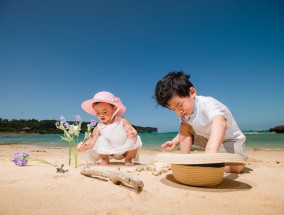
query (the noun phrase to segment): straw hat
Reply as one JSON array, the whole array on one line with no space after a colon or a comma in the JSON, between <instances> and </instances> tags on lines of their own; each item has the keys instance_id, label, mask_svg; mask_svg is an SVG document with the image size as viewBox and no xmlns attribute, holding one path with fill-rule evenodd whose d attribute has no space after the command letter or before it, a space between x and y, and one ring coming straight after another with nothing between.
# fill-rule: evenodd
<instances>
[{"instance_id":1,"label":"straw hat","mask_svg":"<svg viewBox=\"0 0 284 215\"><path fill-rule=\"evenodd\" d=\"M103 102L111 104L115 106L116 110L114 114L115 116L119 116L123 114L126 110L126 108L118 97L116 97L111 93L106 91L102 91L96 94L95 94L93 98L85 101L81 104L82 109L86 111L88 113L94 115L96 115L96 113L93 107L93 104L97 102Z\"/></svg>"},{"instance_id":2,"label":"straw hat","mask_svg":"<svg viewBox=\"0 0 284 215\"><path fill-rule=\"evenodd\" d=\"M212 153L190 154L164 153L159 153L155 158L156 161L170 163L172 170L174 178L179 182L187 185L198 186L204 186L208 187L217 185L221 183L223 179L224 171L224 166L240 165L244 165L245 163L243 159L240 155L229 153Z\"/></svg>"}]
</instances>

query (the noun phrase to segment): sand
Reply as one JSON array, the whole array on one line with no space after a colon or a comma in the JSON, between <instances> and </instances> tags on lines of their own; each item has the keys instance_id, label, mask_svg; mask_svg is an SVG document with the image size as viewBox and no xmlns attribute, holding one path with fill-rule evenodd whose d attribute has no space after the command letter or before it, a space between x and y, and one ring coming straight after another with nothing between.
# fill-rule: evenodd
<instances>
[{"instance_id":1,"label":"sand","mask_svg":"<svg viewBox=\"0 0 284 215\"><path fill-rule=\"evenodd\" d=\"M88 163L88 157L83 152L79 157L79 166L76 170L72 165L68 167L68 153L67 148L59 148L27 146L16 144L0 145L0 215L25 214L55 215L74 214L79 215L106 214L214 214L284 214L284 151L277 150L258 150L248 149L249 159L243 174L224 174L224 178L221 184L215 187L209 188L193 187L180 184L175 181L170 171L155 177L150 171L135 172L131 173L144 182L144 189L139 193L132 189L123 185L116 185L111 182L81 175L80 170ZM15 152L25 150L34 158L40 158L59 164L65 164L64 168L69 170L64 173L57 173L55 167L34 162L29 162L27 166L21 167L16 166L11 160ZM147 150L143 149L140 152L140 166L147 165L154 163L154 156L162 151ZM121 163L110 163L109 170L120 167L121 171L133 171L135 167L126 167ZM90 168L95 168L94 163Z\"/></svg>"}]
</instances>

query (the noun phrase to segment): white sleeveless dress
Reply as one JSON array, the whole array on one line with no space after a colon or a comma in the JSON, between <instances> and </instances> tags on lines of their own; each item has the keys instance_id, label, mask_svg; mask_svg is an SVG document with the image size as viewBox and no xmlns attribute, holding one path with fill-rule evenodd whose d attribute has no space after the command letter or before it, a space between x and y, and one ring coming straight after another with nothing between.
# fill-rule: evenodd
<instances>
[{"instance_id":1,"label":"white sleeveless dress","mask_svg":"<svg viewBox=\"0 0 284 215\"><path fill-rule=\"evenodd\" d=\"M100 134L94 146L93 150L94 150L99 154L120 155L130 150L136 149L142 146L142 142L140 137L141 136L137 135L137 138L133 139L129 138L124 128L123 127L123 121L121 117L116 117L114 122L112 124L106 125L102 123L98 123L98 130Z\"/></svg>"}]
</instances>

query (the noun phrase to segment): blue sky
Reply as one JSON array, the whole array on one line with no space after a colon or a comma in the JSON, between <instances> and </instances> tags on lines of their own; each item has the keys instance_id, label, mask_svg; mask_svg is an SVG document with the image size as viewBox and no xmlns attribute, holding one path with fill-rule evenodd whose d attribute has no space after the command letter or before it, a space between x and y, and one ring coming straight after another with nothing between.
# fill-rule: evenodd
<instances>
[{"instance_id":1,"label":"blue sky","mask_svg":"<svg viewBox=\"0 0 284 215\"><path fill-rule=\"evenodd\" d=\"M174 70L181 70L191 75L191 79L199 95L211 96L223 102L232 112L241 129L266 129L284 123L284 24L284 3L280 0L255 1L229 0L204 0L198 1L184 0L89 0L40 1L34 0L0 0L0 70L1 74L0 95L0 119L58 119L62 114L69 120L73 120L73 115L79 114L86 121L93 117L84 112L80 106L82 102L93 97L95 93L104 90L112 92L122 99L127 108L125 115L134 125L157 127L159 131L177 131L179 122L177 116L169 110L157 106L152 98L156 82L167 73Z\"/></svg>"}]
</instances>

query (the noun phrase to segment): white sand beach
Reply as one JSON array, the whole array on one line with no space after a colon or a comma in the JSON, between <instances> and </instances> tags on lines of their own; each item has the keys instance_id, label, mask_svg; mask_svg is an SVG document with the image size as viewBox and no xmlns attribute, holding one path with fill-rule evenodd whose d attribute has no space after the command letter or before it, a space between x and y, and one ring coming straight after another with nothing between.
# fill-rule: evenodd
<instances>
[{"instance_id":1,"label":"white sand beach","mask_svg":"<svg viewBox=\"0 0 284 215\"><path fill-rule=\"evenodd\" d=\"M81 169L87 164L87 156L83 153L79 155L79 166L76 170L73 165L68 166L68 148L28 146L16 144L0 145L0 214L7 215L21 214L26 215L38 214L45 215L53 215L74 214L78 215L107 214L206 214L284 214L284 208L284 151L258 150L248 149L249 159L243 174L224 174L224 178L221 184L210 188L185 186L175 181L170 171L156 177L150 171L133 172L131 173L144 182L143 190L138 193L133 189L123 185L116 185L109 181L85 176L80 174ZM19 151L26 151L34 158L40 158L59 164L65 164L63 168L69 170L64 173L57 173L55 167L30 161L27 166L20 167L11 162L14 154ZM161 151L148 150L142 149L140 153L140 166L153 164L155 155ZM121 171L132 171L136 167L125 167L123 163L111 163L107 168L112 169L120 167ZM91 168L96 166L92 164Z\"/></svg>"}]
</instances>

